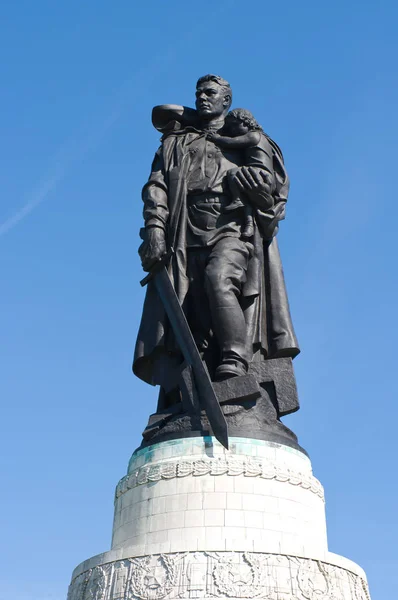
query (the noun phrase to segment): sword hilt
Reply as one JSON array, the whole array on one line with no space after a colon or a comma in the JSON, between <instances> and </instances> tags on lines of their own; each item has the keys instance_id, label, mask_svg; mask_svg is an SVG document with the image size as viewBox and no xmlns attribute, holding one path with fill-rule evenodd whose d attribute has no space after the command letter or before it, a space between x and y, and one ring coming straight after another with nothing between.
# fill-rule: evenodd
<instances>
[{"instance_id":1,"label":"sword hilt","mask_svg":"<svg viewBox=\"0 0 398 600\"><path fill-rule=\"evenodd\" d=\"M155 264L151 268L149 273L140 281L140 285L143 287L149 283L153 278L161 269L162 267L166 266L174 253L173 247L170 247L167 253L162 256L162 258L156 260Z\"/></svg>"}]
</instances>

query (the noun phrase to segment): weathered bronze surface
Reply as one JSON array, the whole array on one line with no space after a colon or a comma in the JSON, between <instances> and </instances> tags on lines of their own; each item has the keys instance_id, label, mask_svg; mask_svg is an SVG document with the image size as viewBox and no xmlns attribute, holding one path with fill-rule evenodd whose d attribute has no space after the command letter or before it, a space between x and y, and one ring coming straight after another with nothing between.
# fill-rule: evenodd
<instances>
[{"instance_id":1,"label":"weathered bronze surface","mask_svg":"<svg viewBox=\"0 0 398 600\"><path fill-rule=\"evenodd\" d=\"M285 444L296 445L296 437L278 420L282 415L299 409L291 360L300 352L291 319L276 236L280 220L284 219L289 182L280 148L263 130L250 112L244 109L230 110L232 95L230 84L219 76L207 75L197 81L195 109L174 105L163 105L153 108L152 123L162 134L161 145L155 156L149 180L143 189L145 227L141 231L142 242L139 251L144 269L150 274L133 364L134 373L148 383L160 386L158 409L144 433L144 443L185 436L214 433L221 441L223 425L215 416L216 410L203 400L203 386L210 384L220 404L231 434L269 439L282 438ZM205 369L198 368L181 340L183 323L170 314L170 293L155 278L160 276L157 266L163 257L162 268L173 284L171 291L179 301Z\"/></svg>"}]
</instances>

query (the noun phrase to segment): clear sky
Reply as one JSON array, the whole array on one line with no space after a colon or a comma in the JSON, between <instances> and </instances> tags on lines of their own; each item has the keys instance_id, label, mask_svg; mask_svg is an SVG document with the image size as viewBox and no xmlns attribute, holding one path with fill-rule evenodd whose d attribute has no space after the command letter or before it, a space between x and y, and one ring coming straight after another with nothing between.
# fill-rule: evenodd
<instances>
[{"instance_id":1,"label":"clear sky","mask_svg":"<svg viewBox=\"0 0 398 600\"><path fill-rule=\"evenodd\" d=\"M396 143L398 131L396 1L288 1L283 2L222 0L135 2L131 0L105 1L4 0L0 9L0 126L0 243L1 295L0 395L2 402L0 532L0 600L65 600L72 569L82 560L110 548L114 489L141 437L149 413L155 409L157 392L131 375L131 360L144 296L138 282L142 275L137 253L142 204L139 196L160 137L149 122L152 105L169 102L192 106L196 79L207 72L218 73L232 83L235 107L247 107L283 149L292 182L286 220L281 226L279 239L294 322L303 352L295 361L302 409L285 420L312 458L315 474L325 486L330 549L359 563L367 572L373 600L392 598L396 590L397 541L397 249Z\"/></svg>"}]
</instances>

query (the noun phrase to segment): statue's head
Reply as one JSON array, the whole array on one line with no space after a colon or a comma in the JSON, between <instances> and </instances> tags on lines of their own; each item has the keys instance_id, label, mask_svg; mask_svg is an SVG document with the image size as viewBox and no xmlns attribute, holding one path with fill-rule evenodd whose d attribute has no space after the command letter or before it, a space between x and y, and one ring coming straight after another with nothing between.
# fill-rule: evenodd
<instances>
[{"instance_id":1,"label":"statue's head","mask_svg":"<svg viewBox=\"0 0 398 600\"><path fill-rule=\"evenodd\" d=\"M196 108L201 118L205 120L212 120L219 117L223 117L227 114L232 102L232 91L229 83L219 76L210 74L198 79L196 87Z\"/></svg>"},{"instance_id":2,"label":"statue's head","mask_svg":"<svg viewBox=\"0 0 398 600\"><path fill-rule=\"evenodd\" d=\"M258 123L250 111L240 108L236 108L228 113L225 122L229 132L234 136L242 135L250 131L258 131L263 133L263 129Z\"/></svg>"}]
</instances>

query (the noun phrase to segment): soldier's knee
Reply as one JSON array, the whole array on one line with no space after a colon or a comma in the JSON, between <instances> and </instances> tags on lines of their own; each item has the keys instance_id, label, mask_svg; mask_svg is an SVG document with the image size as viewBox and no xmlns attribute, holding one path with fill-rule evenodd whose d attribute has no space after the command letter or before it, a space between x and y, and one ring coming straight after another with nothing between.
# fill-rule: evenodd
<instances>
[{"instance_id":1,"label":"soldier's knee","mask_svg":"<svg viewBox=\"0 0 398 600\"><path fill-rule=\"evenodd\" d=\"M209 298L226 299L231 293L236 295L240 292L236 283L235 278L233 278L224 270L215 268L209 265L205 272L205 289Z\"/></svg>"},{"instance_id":2,"label":"soldier's knee","mask_svg":"<svg viewBox=\"0 0 398 600\"><path fill-rule=\"evenodd\" d=\"M222 293L225 287L225 283L224 282L225 278L221 272L210 263L205 270L205 274L204 281L205 289L208 296L212 296L213 294L217 294Z\"/></svg>"}]
</instances>

